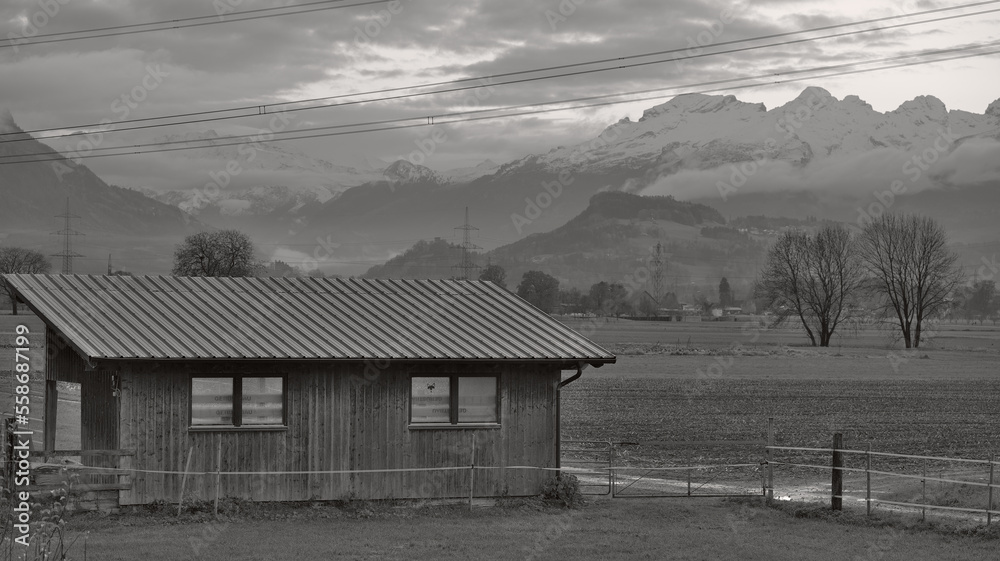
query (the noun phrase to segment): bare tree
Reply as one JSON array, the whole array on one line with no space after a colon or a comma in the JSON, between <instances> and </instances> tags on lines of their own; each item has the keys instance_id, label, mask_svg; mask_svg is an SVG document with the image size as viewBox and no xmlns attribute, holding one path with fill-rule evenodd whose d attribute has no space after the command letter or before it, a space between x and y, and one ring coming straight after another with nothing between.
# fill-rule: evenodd
<instances>
[{"instance_id":1,"label":"bare tree","mask_svg":"<svg viewBox=\"0 0 1000 561\"><path fill-rule=\"evenodd\" d=\"M255 276L264 272L264 266L256 255L256 250L250 238L245 234L236 230L224 230L216 232L202 232L187 237L175 250L174 263L172 274L176 276L236 277Z\"/></svg>"},{"instance_id":2,"label":"bare tree","mask_svg":"<svg viewBox=\"0 0 1000 561\"><path fill-rule=\"evenodd\" d=\"M887 316L893 316L899 327L906 348L919 348L923 325L933 314L946 312L950 305L950 297L963 280L962 270L956 266L958 255L947 248L947 236L943 228L932 218L912 215L885 214L866 223L859 238L859 251L871 280L873 290L882 300L882 311Z\"/></svg>"},{"instance_id":3,"label":"bare tree","mask_svg":"<svg viewBox=\"0 0 1000 561\"><path fill-rule=\"evenodd\" d=\"M763 299L766 305L777 312L776 325L796 316L802 324L813 346L827 347L837 328L851 316L855 299L859 296L864 285L863 267L855 251L855 242L847 230L838 226L826 226L812 236L802 232L792 231L784 233L769 250L764 268L754 290L756 297Z\"/></svg>"},{"instance_id":4,"label":"bare tree","mask_svg":"<svg viewBox=\"0 0 1000 561\"><path fill-rule=\"evenodd\" d=\"M51 265L44 255L36 251L17 247L0 247L0 273L42 274L47 273L51 270ZM17 299L12 287L4 282L3 287L10 301L13 316L18 314Z\"/></svg>"}]
</instances>

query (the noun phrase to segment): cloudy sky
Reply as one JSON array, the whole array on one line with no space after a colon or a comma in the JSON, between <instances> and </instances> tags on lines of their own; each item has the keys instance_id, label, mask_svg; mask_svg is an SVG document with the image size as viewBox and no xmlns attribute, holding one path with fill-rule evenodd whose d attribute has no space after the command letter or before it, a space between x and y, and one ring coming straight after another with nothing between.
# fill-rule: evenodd
<instances>
[{"instance_id":1,"label":"cloudy sky","mask_svg":"<svg viewBox=\"0 0 1000 561\"><path fill-rule=\"evenodd\" d=\"M538 0L478 1L402 0L396 3L353 0L319 5L338 8L304 14L35 45L24 45L19 38L201 16L227 21L242 11L306 3L274 0L5 0L0 6L0 29L16 46L0 49L0 102L24 130L46 129L309 99L498 74L683 48L685 52L627 60L634 63L874 27L857 26L726 46L719 43L966 4L923 0L824 2L789 0L742 2L699 0ZM950 108L979 113L1000 96L1000 54L891 70L756 87L743 77L867 61L920 52L1000 41L1000 11L926 24L670 62L508 85L487 85L517 77L462 83L478 89L296 112L288 127L300 129L430 115L656 89L644 97L713 89L771 107L785 103L808 85L822 86L839 98L854 93L880 111L889 111L918 95L935 95ZM626 116L636 118L657 99L601 107L445 125L448 141L437 143L424 164L437 169L471 166L487 158L503 162L594 136L604 127ZM411 153L429 129L413 128L286 142L287 148L340 163L357 163L363 159L393 161ZM86 159L86 164L112 183L169 187L173 154ZM138 143L167 135L214 129L220 134L252 134L275 125L269 117L252 117L104 135L102 146ZM886 21L882 25L999 9L1000 1L959 10ZM386 97L384 93L334 100L345 101ZM614 62L584 67L594 69L619 66ZM719 80L732 80L712 87L696 85ZM403 88L392 95L428 91Z\"/></svg>"}]
</instances>

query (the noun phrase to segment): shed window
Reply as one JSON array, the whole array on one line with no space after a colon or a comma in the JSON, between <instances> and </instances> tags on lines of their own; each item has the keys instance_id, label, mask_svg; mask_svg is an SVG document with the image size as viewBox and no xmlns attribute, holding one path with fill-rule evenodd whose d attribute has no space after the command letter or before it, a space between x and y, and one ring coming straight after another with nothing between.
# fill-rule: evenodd
<instances>
[{"instance_id":1,"label":"shed window","mask_svg":"<svg viewBox=\"0 0 1000 561\"><path fill-rule=\"evenodd\" d=\"M285 382L284 377L276 376L267 377L233 376L229 377L191 377L191 427L251 427L280 426L284 425L285 396Z\"/></svg>"},{"instance_id":2,"label":"shed window","mask_svg":"<svg viewBox=\"0 0 1000 561\"><path fill-rule=\"evenodd\" d=\"M499 424L498 389L499 378L495 376L466 376L454 375L433 377L413 376L411 383L411 424L448 424L452 425L473 424Z\"/></svg>"}]
</instances>

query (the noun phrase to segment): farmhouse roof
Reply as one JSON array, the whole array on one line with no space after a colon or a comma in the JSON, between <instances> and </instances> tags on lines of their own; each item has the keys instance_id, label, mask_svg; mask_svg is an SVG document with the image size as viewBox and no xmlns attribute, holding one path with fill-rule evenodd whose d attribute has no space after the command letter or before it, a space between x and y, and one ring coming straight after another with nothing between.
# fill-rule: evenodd
<instances>
[{"instance_id":1,"label":"farmhouse roof","mask_svg":"<svg viewBox=\"0 0 1000 561\"><path fill-rule=\"evenodd\" d=\"M89 360L189 360L193 359L268 360L433 360L585 362L595 366L616 362L613 354L502 288L485 281L350 279L312 278L208 278L153 276L39 275L12 274L3 276L24 302L51 327L63 335L81 356Z\"/></svg>"}]
</instances>

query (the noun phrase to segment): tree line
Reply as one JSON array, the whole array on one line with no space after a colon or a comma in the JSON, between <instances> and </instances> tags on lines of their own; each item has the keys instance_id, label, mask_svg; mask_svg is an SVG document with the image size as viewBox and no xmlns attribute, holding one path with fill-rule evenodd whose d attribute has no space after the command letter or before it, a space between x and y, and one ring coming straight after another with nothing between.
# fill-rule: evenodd
<instances>
[{"instance_id":1,"label":"tree line","mask_svg":"<svg viewBox=\"0 0 1000 561\"><path fill-rule=\"evenodd\" d=\"M834 334L847 323L861 319L880 319L895 323L906 348L917 348L925 339L927 326L949 313L960 312L970 319L996 318L1000 310L1000 300L993 280L980 279L966 287L957 254L948 249L946 232L936 221L922 216L885 214L868 222L860 229L825 223L812 234L797 230L785 231L768 250L765 263L754 284L752 297L776 317L775 324L799 322L813 346L828 346ZM559 280L543 271L534 270L524 273L514 292L544 312L593 313L600 315L654 315L659 308L680 308L675 293L650 295L648 291L629 291L620 283L599 281L584 292L575 287L561 289ZM266 265L259 259L251 238L235 229L189 235L175 250L172 274L176 276L323 276L322 271L304 272L279 261ZM0 273L48 273L52 267L40 252L14 247L0 247ZM727 279L721 278L718 304L704 298L697 302L705 314L715 307L737 303ZM506 271L493 263L484 268L478 278L507 289ZM8 293L14 314L18 313L16 300Z\"/></svg>"}]
</instances>

